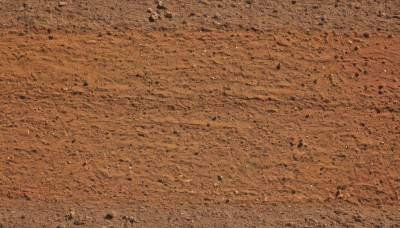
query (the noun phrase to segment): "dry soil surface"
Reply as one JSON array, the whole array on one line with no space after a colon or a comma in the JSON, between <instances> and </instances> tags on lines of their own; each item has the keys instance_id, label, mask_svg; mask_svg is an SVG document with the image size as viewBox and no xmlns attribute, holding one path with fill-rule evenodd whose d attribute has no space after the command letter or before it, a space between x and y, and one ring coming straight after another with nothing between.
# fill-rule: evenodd
<instances>
[{"instance_id":1,"label":"dry soil surface","mask_svg":"<svg viewBox=\"0 0 400 228\"><path fill-rule=\"evenodd\" d=\"M73 226L106 227L180 227L347 226L400 227L400 3L396 1L261 1L185 0L158 2L129 0L121 1L90 0L60 1L0 1L0 227L69 227Z\"/></svg>"}]
</instances>

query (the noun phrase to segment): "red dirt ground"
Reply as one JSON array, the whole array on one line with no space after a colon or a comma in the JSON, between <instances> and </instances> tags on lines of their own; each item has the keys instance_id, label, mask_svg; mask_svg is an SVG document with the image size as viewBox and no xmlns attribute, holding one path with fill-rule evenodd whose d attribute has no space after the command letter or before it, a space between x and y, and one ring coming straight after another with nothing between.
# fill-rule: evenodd
<instances>
[{"instance_id":1,"label":"red dirt ground","mask_svg":"<svg viewBox=\"0 0 400 228\"><path fill-rule=\"evenodd\" d=\"M65 7L54 1L0 2L0 227L133 226L243 227L248 226L371 226L398 227L400 223L400 5L397 1L166 1L167 10L160 10L162 19L149 23L147 8L157 9L154 1L69 1ZM163 18L166 11L172 12L172 19Z\"/></svg>"}]
</instances>

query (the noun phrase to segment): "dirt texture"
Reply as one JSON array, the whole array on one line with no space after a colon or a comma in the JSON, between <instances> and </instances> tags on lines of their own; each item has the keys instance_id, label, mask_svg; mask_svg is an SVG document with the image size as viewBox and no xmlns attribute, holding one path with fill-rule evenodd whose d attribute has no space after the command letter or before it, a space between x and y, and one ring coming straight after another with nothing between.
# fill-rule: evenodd
<instances>
[{"instance_id":1,"label":"dirt texture","mask_svg":"<svg viewBox=\"0 0 400 228\"><path fill-rule=\"evenodd\" d=\"M0 227L132 227L271 227L275 226L308 227L340 226L361 227L400 227L400 1L215 1L102 1L44 1L0 1Z\"/></svg>"}]
</instances>

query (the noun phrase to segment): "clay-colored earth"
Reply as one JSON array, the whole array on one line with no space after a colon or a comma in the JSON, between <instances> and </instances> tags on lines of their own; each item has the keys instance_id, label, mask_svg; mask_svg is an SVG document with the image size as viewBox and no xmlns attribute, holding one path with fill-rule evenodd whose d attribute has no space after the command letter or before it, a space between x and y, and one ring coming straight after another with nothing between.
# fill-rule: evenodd
<instances>
[{"instance_id":1,"label":"clay-colored earth","mask_svg":"<svg viewBox=\"0 0 400 228\"><path fill-rule=\"evenodd\" d=\"M396 1L247 1L185 0L164 2L167 9L158 9L161 18L150 23L148 9L158 10L154 1L82 1L3 1L0 8L0 227L69 227L73 226L104 227L185 227L358 226L399 227L400 220L400 3ZM166 18L167 11L172 13L172 18Z\"/></svg>"}]
</instances>

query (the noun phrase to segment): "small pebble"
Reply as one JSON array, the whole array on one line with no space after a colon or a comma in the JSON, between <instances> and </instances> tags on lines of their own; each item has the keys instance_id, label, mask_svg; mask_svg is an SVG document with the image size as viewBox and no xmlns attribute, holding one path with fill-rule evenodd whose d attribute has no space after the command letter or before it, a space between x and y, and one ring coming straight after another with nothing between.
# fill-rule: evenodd
<instances>
[{"instance_id":1,"label":"small pebble","mask_svg":"<svg viewBox=\"0 0 400 228\"><path fill-rule=\"evenodd\" d=\"M63 1L62 1L58 3L58 6L63 7L63 6L67 6L69 4L67 2Z\"/></svg>"},{"instance_id":2,"label":"small pebble","mask_svg":"<svg viewBox=\"0 0 400 228\"><path fill-rule=\"evenodd\" d=\"M112 220L116 215L117 214L113 211L112 211L107 214L105 214L107 215L103 218L107 220Z\"/></svg>"}]
</instances>

